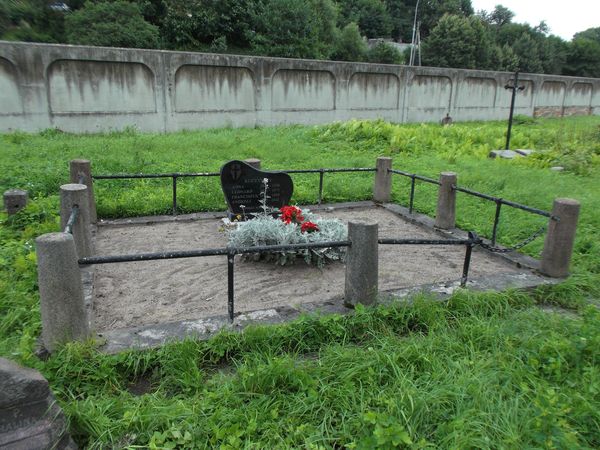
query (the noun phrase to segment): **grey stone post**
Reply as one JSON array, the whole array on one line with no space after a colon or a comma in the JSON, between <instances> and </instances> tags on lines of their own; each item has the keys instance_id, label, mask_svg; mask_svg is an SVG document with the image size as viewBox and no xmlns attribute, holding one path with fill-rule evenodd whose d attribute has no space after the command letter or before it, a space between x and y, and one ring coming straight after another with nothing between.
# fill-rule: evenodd
<instances>
[{"instance_id":1,"label":"grey stone post","mask_svg":"<svg viewBox=\"0 0 600 450\"><path fill-rule=\"evenodd\" d=\"M378 292L378 223L371 224L355 222L348 223L348 239L353 243L348 249L346 261L345 284L345 293L344 302L346 306L353 307L359 303L367 305L376 303Z\"/></svg>"},{"instance_id":2,"label":"grey stone post","mask_svg":"<svg viewBox=\"0 0 600 450\"><path fill-rule=\"evenodd\" d=\"M61 224L61 229L64 230L70 217L73 206L77 205L79 209L77 219L74 224L72 230L78 257L92 256L92 243L88 201L87 187L82 184L67 184L60 187L60 198L61 204L60 208Z\"/></svg>"},{"instance_id":3,"label":"grey stone post","mask_svg":"<svg viewBox=\"0 0 600 450\"><path fill-rule=\"evenodd\" d=\"M90 222L94 224L97 223L97 215L91 168L91 164L90 160L76 159L70 161L70 182L76 184L80 183L86 185L88 190L88 199ZM83 180L79 181L82 176Z\"/></svg>"},{"instance_id":4,"label":"grey stone post","mask_svg":"<svg viewBox=\"0 0 600 450\"><path fill-rule=\"evenodd\" d=\"M3 198L4 207L8 214L11 215L15 214L26 206L28 201L28 192L23 190L15 189L4 191Z\"/></svg>"},{"instance_id":5,"label":"grey stone post","mask_svg":"<svg viewBox=\"0 0 600 450\"><path fill-rule=\"evenodd\" d=\"M457 184L457 175L453 172L442 172L439 179L440 183L438 195L437 209L435 223L435 227L443 229L450 229L455 228L456 192L452 186Z\"/></svg>"},{"instance_id":6,"label":"grey stone post","mask_svg":"<svg viewBox=\"0 0 600 450\"><path fill-rule=\"evenodd\" d=\"M82 283L73 236L67 233L49 233L36 238L36 245L42 326L42 339L45 347L51 352L55 350L62 344L76 340L85 340L90 334L88 319L84 302L84 296Z\"/></svg>"},{"instance_id":7,"label":"grey stone post","mask_svg":"<svg viewBox=\"0 0 600 450\"><path fill-rule=\"evenodd\" d=\"M552 277L565 277L569 275L569 268L575 237L577 224L580 208L580 203L576 200L565 198L558 198L554 200L552 215L558 217L559 221L549 219L549 224L541 259L541 264L540 268L542 273Z\"/></svg>"},{"instance_id":8,"label":"grey stone post","mask_svg":"<svg viewBox=\"0 0 600 450\"><path fill-rule=\"evenodd\" d=\"M387 170L392 168L392 158L386 157L378 157L376 163L376 169L373 193L373 201L380 203L386 203L391 200L392 174Z\"/></svg>"},{"instance_id":9,"label":"grey stone post","mask_svg":"<svg viewBox=\"0 0 600 450\"><path fill-rule=\"evenodd\" d=\"M245 163L248 164L256 169L260 170L261 168L261 160L259 159L252 158L244 160Z\"/></svg>"}]
</instances>

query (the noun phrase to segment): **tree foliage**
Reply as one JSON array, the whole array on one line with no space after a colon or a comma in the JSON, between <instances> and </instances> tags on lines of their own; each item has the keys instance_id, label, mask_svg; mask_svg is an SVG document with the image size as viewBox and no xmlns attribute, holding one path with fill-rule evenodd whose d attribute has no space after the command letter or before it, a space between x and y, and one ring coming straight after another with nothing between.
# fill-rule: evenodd
<instances>
[{"instance_id":1,"label":"tree foliage","mask_svg":"<svg viewBox=\"0 0 600 450\"><path fill-rule=\"evenodd\" d=\"M133 47L140 48L157 48L159 40L159 32L157 27L145 21L137 4L120 0L115 2L105 1L94 3L88 2L79 10L66 17L65 31L68 43L102 46Z\"/></svg>"},{"instance_id":2,"label":"tree foliage","mask_svg":"<svg viewBox=\"0 0 600 450\"><path fill-rule=\"evenodd\" d=\"M365 60L367 53L367 46L360 33L357 23L351 22L344 27L341 31L339 38L336 43L332 59L344 61L361 61Z\"/></svg>"},{"instance_id":3,"label":"tree foliage","mask_svg":"<svg viewBox=\"0 0 600 450\"><path fill-rule=\"evenodd\" d=\"M470 69L483 68L488 68L490 64L491 37L480 19L474 16L468 17L447 14L441 18L438 24L433 30L423 45L423 60L426 65L442 67L458 67Z\"/></svg>"},{"instance_id":4,"label":"tree foliage","mask_svg":"<svg viewBox=\"0 0 600 450\"><path fill-rule=\"evenodd\" d=\"M393 62L402 61L393 48L377 46L368 52L366 38L392 38L397 41L411 42L417 0L86 0L65 0L66 10L53 0L0 0L0 39L131 47L152 47L168 49L305 58ZM444 67L501 70L592 76L597 76L597 47L600 43L600 26L578 32L570 43L552 34L544 21L535 26L514 22L515 13L499 3L492 11L479 11L475 14L470 0L420 0L417 19L422 46L422 60L424 64Z\"/></svg>"},{"instance_id":5,"label":"tree foliage","mask_svg":"<svg viewBox=\"0 0 600 450\"><path fill-rule=\"evenodd\" d=\"M385 38L390 37L392 28L391 19L384 3L380 0L344 0L339 3L341 15L341 23L344 25L351 22L357 23L363 34L370 38Z\"/></svg>"},{"instance_id":6,"label":"tree foliage","mask_svg":"<svg viewBox=\"0 0 600 450\"><path fill-rule=\"evenodd\" d=\"M404 63L404 56L398 49L391 45L383 41L378 43L372 48L368 52L368 61L373 63L392 64L400 64Z\"/></svg>"},{"instance_id":7,"label":"tree foliage","mask_svg":"<svg viewBox=\"0 0 600 450\"><path fill-rule=\"evenodd\" d=\"M328 58L333 50L332 45L324 45L325 42L333 42L334 36L336 11L329 0L266 0L265 2L257 6L251 15L255 27L249 34L249 40L252 47L258 54L273 56L309 58Z\"/></svg>"}]
</instances>

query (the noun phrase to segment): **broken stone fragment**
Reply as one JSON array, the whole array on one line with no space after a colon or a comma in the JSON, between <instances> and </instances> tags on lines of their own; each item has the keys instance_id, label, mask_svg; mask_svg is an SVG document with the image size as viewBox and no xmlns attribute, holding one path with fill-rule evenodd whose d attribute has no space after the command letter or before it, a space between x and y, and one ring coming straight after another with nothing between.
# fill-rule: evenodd
<instances>
[{"instance_id":1,"label":"broken stone fragment","mask_svg":"<svg viewBox=\"0 0 600 450\"><path fill-rule=\"evenodd\" d=\"M495 159L493 158L513 159L517 157L523 156L518 153L514 151L510 150L494 150L489 153L489 157Z\"/></svg>"}]
</instances>

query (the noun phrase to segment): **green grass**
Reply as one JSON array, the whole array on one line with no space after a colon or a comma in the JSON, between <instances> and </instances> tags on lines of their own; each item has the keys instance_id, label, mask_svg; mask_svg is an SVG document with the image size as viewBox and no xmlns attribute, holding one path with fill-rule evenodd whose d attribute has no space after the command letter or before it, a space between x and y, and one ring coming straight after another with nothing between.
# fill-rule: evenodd
<instances>
[{"instance_id":1,"label":"green grass","mask_svg":"<svg viewBox=\"0 0 600 450\"><path fill-rule=\"evenodd\" d=\"M516 161L491 161L486 153L503 145L504 123L394 126L383 122L352 122L319 127L283 127L259 129L226 129L156 135L127 132L101 135L73 135L51 130L38 134L11 133L0 136L0 189L26 188L34 199L26 210L11 218L0 218L0 355L43 371L71 422L70 429L79 445L94 448L313 448L600 448L600 314L594 305L600 296L600 247L596 235L600 225L600 117L574 119L529 121L516 125L512 147L542 150L533 158ZM261 158L266 169L336 167L371 167L379 155L393 156L396 168L433 177L446 170L458 172L460 185L547 210L556 196L580 199L582 208L573 261L573 276L565 283L527 293L478 294L459 292L443 305L423 297L410 306L396 305L358 310L353 316L307 316L287 325L251 328L241 334L223 333L210 340L173 343L162 349L108 356L96 352L93 343L70 345L43 362L33 355L40 324L33 239L39 234L57 230L58 186L68 180L68 160L80 157L91 159L95 173L215 171L228 159ZM162 213L170 210L170 181L98 181L95 188L101 217ZM217 179L181 180L178 192L183 211L218 210L225 207ZM372 173L325 176L325 201L365 200L371 196ZM461 195L458 204L458 226L489 236L495 205ZM543 224L545 219L503 207L499 242L513 244ZM317 199L318 175L296 175L294 201L307 204ZM435 207L435 187L417 184L416 209L431 215ZM394 201L407 204L409 180L394 178ZM538 256L543 241L539 239L523 250ZM131 384L147 385L147 393L133 395ZM539 305L557 305L569 311L547 312ZM565 173L549 171L551 165L564 165Z\"/></svg>"}]
</instances>

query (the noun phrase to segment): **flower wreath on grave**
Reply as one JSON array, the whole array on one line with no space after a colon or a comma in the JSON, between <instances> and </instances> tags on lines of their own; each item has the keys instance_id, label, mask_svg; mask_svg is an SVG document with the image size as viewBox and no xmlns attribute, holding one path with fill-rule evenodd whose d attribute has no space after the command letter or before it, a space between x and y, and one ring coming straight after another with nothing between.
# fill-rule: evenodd
<instances>
[{"instance_id":1,"label":"flower wreath on grave","mask_svg":"<svg viewBox=\"0 0 600 450\"><path fill-rule=\"evenodd\" d=\"M244 247L312 243L338 241L347 240L347 226L338 219L324 219L315 215L307 209L303 210L296 206L285 205L277 211L267 207L267 194L263 192L263 198L260 203L263 211L248 220L236 222L229 230L229 245L233 247ZM281 251L268 253L243 255L243 259L256 261L261 260L273 261L281 265L293 264L301 256L307 264L313 264L321 268L327 262L344 260L346 252L345 247L335 248L321 248ZM268 180L264 179L264 192L268 190Z\"/></svg>"}]
</instances>

